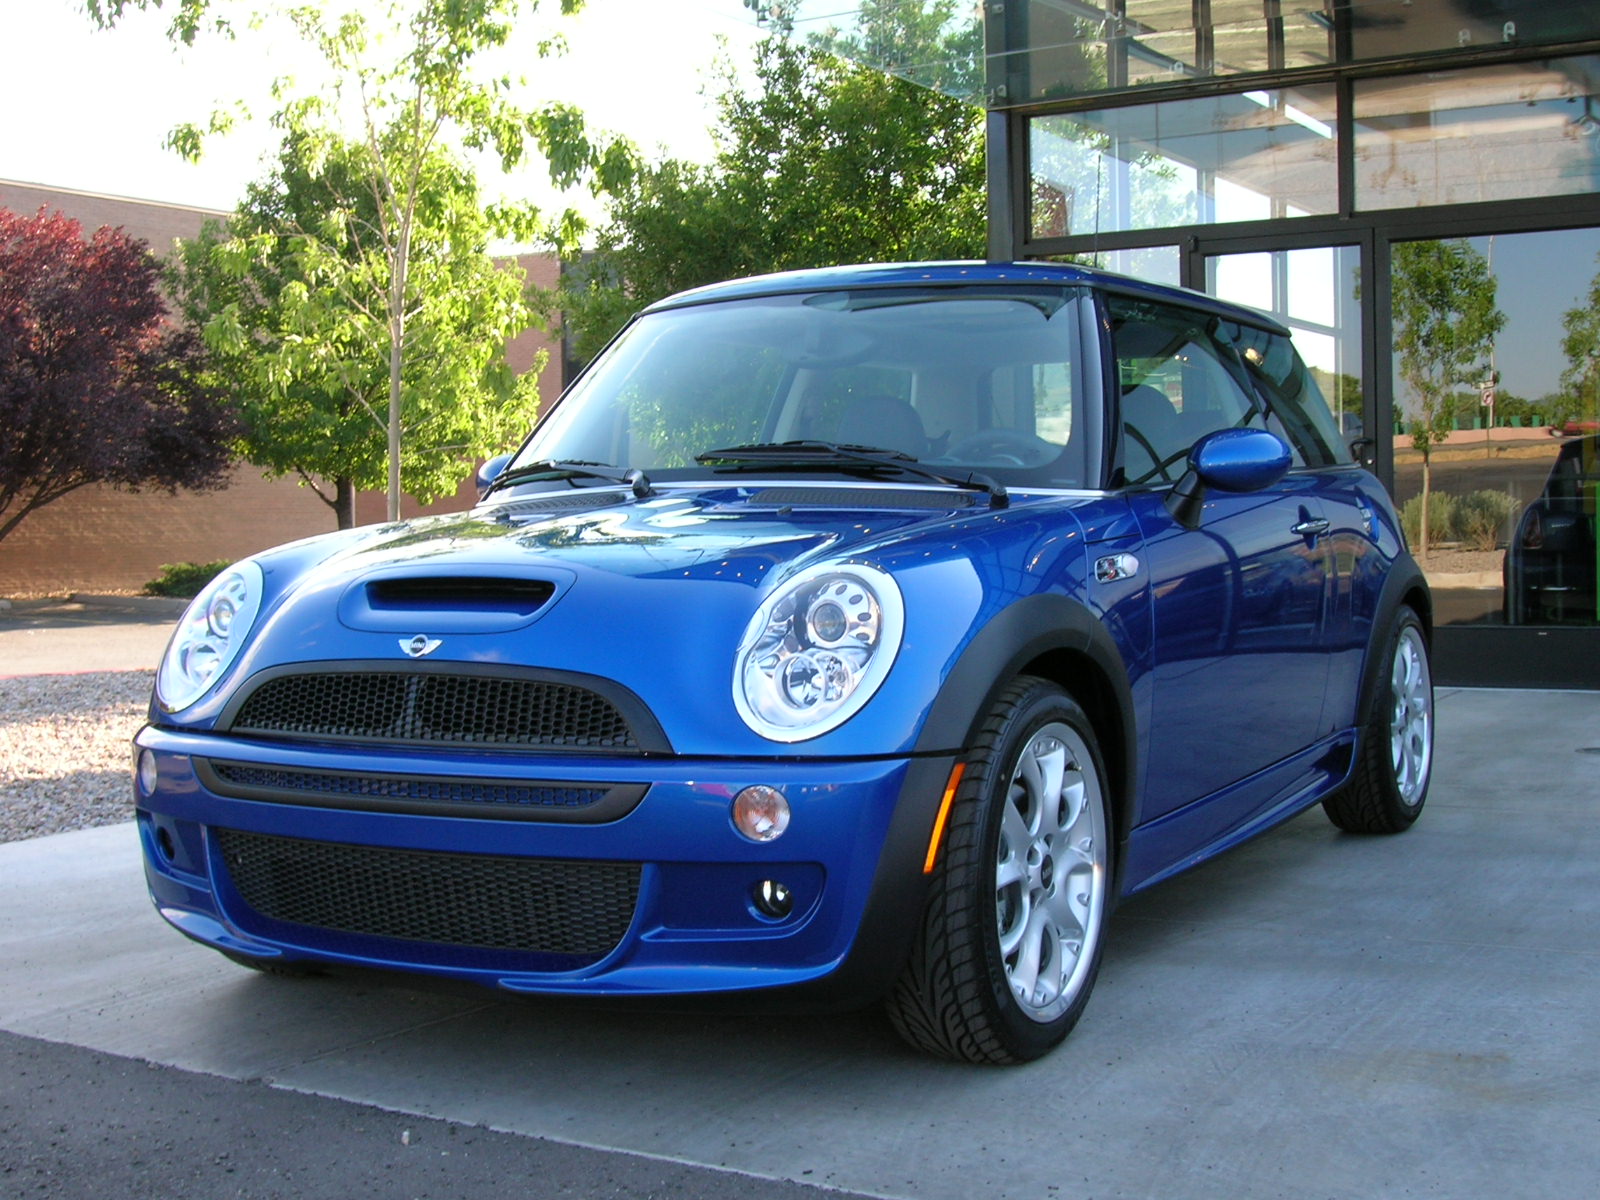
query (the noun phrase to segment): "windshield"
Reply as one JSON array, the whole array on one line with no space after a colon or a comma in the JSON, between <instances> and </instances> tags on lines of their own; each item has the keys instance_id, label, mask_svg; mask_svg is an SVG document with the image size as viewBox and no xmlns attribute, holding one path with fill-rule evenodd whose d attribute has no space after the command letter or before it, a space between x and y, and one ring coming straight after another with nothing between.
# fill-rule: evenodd
<instances>
[{"instance_id":1,"label":"windshield","mask_svg":"<svg viewBox=\"0 0 1600 1200\"><path fill-rule=\"evenodd\" d=\"M708 478L714 468L696 464L696 457L716 449L801 441L884 449L942 468L985 472L1015 486L1084 487L1090 445L1099 435L1086 418L1078 355L1078 290L1061 288L1015 289L966 287L945 289L876 289L756 298L661 311L639 319L572 388L519 453L512 469L550 460L645 470L652 479Z\"/></svg>"}]
</instances>

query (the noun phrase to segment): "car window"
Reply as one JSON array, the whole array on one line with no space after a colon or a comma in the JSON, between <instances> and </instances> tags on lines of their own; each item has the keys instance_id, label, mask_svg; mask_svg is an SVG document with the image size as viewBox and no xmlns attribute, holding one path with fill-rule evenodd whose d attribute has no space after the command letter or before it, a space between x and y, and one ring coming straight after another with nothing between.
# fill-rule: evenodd
<instances>
[{"instance_id":1,"label":"car window","mask_svg":"<svg viewBox=\"0 0 1600 1200\"><path fill-rule=\"evenodd\" d=\"M1216 336L1234 348L1255 385L1263 392L1271 414L1270 427L1287 441L1294 453L1296 465L1325 466L1352 461L1333 415L1316 382L1285 335L1234 322L1218 322Z\"/></svg>"},{"instance_id":2,"label":"car window","mask_svg":"<svg viewBox=\"0 0 1600 1200\"><path fill-rule=\"evenodd\" d=\"M1214 321L1207 314L1112 296L1108 301L1119 387L1124 481L1130 485L1173 483L1183 475L1189 450L1203 435L1222 429L1266 426L1266 415L1257 397L1241 383L1235 354L1208 331Z\"/></svg>"},{"instance_id":3,"label":"car window","mask_svg":"<svg viewBox=\"0 0 1600 1200\"><path fill-rule=\"evenodd\" d=\"M809 441L891 450L933 465L982 472L1012 486L1085 487L1099 440L1097 416L1083 413L1078 355L1082 291L1065 288L1013 289L979 287L873 289L753 298L658 311L640 318L577 382L525 445L516 461L573 460L661 473L696 470L696 457L719 447Z\"/></svg>"},{"instance_id":4,"label":"car window","mask_svg":"<svg viewBox=\"0 0 1600 1200\"><path fill-rule=\"evenodd\" d=\"M915 372L904 367L878 364L853 364L844 367L800 370L794 374L784 397L780 398L772 440L814 440L889 449L921 458L928 456L930 444L923 418L913 403L917 380Z\"/></svg>"}]
</instances>

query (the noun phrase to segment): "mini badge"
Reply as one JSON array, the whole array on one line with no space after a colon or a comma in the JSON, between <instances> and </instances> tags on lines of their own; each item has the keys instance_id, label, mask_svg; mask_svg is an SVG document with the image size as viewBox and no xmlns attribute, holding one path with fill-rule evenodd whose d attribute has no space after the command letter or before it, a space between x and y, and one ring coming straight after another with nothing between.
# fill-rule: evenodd
<instances>
[{"instance_id":1,"label":"mini badge","mask_svg":"<svg viewBox=\"0 0 1600 1200\"><path fill-rule=\"evenodd\" d=\"M442 643L441 639L432 638L420 633L408 639L401 639L399 643L400 647L409 657L420 658L436 650Z\"/></svg>"}]
</instances>

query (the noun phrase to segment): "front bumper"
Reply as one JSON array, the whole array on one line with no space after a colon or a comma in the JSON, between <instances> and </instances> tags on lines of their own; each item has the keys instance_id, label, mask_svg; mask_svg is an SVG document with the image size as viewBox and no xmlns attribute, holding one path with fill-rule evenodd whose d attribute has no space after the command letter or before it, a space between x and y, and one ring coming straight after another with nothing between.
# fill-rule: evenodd
<instances>
[{"instance_id":1,"label":"front bumper","mask_svg":"<svg viewBox=\"0 0 1600 1200\"><path fill-rule=\"evenodd\" d=\"M135 744L153 756L156 785L136 784L139 826L151 896L162 915L191 939L261 961L325 963L441 975L520 992L570 995L689 994L803 986L828 1001L877 995L892 981L921 910L925 885L922 866L940 795L953 761L950 757L849 760L724 760L388 750L284 743L146 727ZM471 781L495 791L534 778L607 794L623 814L594 820L486 813L481 803L450 811L455 791L427 791L444 803L394 802L394 780ZM755 783L775 787L787 796L794 816L783 837L760 845L738 835L729 817L732 796ZM792 910L782 919L763 914L754 899L764 881L780 882L792 895ZM272 791L284 776L327 781L361 796ZM246 785L222 782L217 763Z\"/></svg>"}]
</instances>

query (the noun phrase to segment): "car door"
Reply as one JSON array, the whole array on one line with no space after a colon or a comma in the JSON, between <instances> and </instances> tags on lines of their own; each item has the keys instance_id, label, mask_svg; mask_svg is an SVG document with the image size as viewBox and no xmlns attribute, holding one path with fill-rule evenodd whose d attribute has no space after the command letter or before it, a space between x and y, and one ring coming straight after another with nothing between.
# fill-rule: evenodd
<instances>
[{"instance_id":1,"label":"car door","mask_svg":"<svg viewBox=\"0 0 1600 1200\"><path fill-rule=\"evenodd\" d=\"M1328 676L1318 735L1332 735L1356 723L1361 677L1387 572L1387 556L1379 552L1380 512L1387 504L1378 481L1355 462L1324 396L1284 332L1222 321L1213 333L1234 352L1256 394L1268 407L1268 426L1292 448L1293 468L1314 490L1328 529L1316 539L1328 577L1323 634Z\"/></svg>"},{"instance_id":2,"label":"car door","mask_svg":"<svg viewBox=\"0 0 1600 1200\"><path fill-rule=\"evenodd\" d=\"M1252 778L1233 815L1218 811L1223 826L1248 817L1260 796L1276 793L1270 770L1316 741L1328 671L1325 649L1327 577L1321 537L1328 526L1312 475L1292 471L1271 488L1249 493L1208 492L1198 528L1183 526L1166 509L1167 494L1186 469L1189 448L1201 437L1218 429L1267 426L1268 417L1231 347L1216 335L1217 322L1202 311L1110 296L1107 301L1120 397L1123 484L1143 534L1154 627L1150 737L1141 818L1148 821Z\"/></svg>"}]
</instances>

